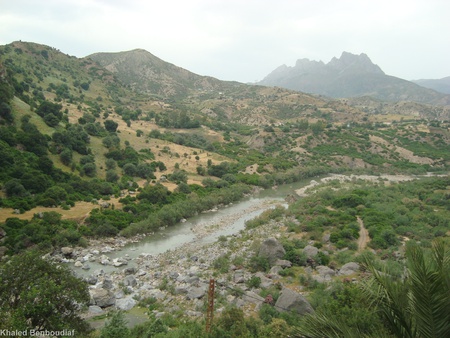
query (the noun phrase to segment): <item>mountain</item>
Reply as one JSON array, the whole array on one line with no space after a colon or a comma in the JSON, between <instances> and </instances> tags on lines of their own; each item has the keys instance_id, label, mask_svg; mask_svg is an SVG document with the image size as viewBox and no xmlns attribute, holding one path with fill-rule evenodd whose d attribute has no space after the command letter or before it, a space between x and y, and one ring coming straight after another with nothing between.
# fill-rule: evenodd
<instances>
[{"instance_id":1,"label":"mountain","mask_svg":"<svg viewBox=\"0 0 450 338\"><path fill-rule=\"evenodd\" d=\"M382 71L380 67L374 64L366 54L355 55L344 51L340 58L334 58L327 64L320 61L312 61L308 59L299 59L293 67L283 65L277 68L257 84L268 86L276 86L294 90L337 98L344 98L364 96L369 96L386 101L409 101L439 105L450 105L450 95L445 95L402 79L387 75Z\"/></svg>"},{"instance_id":2,"label":"mountain","mask_svg":"<svg viewBox=\"0 0 450 338\"><path fill-rule=\"evenodd\" d=\"M426 79L414 80L410 81L413 82L423 87L424 87L435 90L435 91L446 94L450 94L450 76L445 78L437 79Z\"/></svg>"},{"instance_id":3,"label":"mountain","mask_svg":"<svg viewBox=\"0 0 450 338\"><path fill-rule=\"evenodd\" d=\"M165 98L173 96L185 96L194 91L220 90L225 87L238 85L238 83L221 81L212 77L197 75L187 70L164 61L145 50L141 49L114 53L95 53L86 57L91 59L114 74L121 82L137 92L160 96Z\"/></svg>"}]
</instances>

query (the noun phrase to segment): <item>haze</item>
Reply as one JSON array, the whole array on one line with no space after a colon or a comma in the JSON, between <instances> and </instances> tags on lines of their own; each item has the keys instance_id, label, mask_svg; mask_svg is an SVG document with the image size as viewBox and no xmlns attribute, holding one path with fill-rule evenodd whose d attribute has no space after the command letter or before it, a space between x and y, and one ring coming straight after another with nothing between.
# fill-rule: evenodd
<instances>
[{"instance_id":1,"label":"haze","mask_svg":"<svg viewBox=\"0 0 450 338\"><path fill-rule=\"evenodd\" d=\"M262 79L277 67L283 64L294 66L296 59L305 58L327 62L333 57L339 57L344 50L355 54L365 53L387 74L409 80L425 78L442 78L450 75L450 19L450 2L445 0L409 1L393 1L329 0L317 1L295 0L245 0L150 1L140 0L48 0L44 1L26 0L0 0L0 45L19 40L45 44L56 48L67 54L82 57L97 52L115 52L142 48L162 59L201 75L208 75L224 80L234 80L242 82L254 82Z\"/></svg>"}]
</instances>

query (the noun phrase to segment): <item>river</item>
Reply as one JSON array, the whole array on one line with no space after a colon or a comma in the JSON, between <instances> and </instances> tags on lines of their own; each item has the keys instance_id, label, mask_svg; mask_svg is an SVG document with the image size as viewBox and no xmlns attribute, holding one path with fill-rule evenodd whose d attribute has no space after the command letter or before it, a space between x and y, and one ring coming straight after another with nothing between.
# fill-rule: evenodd
<instances>
[{"instance_id":1,"label":"river","mask_svg":"<svg viewBox=\"0 0 450 338\"><path fill-rule=\"evenodd\" d=\"M106 273L110 273L114 271L121 271L125 267L131 267L135 266L134 261L140 254L156 255L179 247L186 243L194 242L200 245L214 242L221 236L228 236L237 233L245 227L245 222L256 217L269 208L273 208L278 205L287 206L285 199L289 194L295 194L295 190L299 189L309 184L312 179L307 179L295 183L282 185L279 186L275 189L266 189L249 197L244 198L237 202L228 206L193 217L184 222L180 222L173 226L157 231L155 234L148 236L137 242L127 244L119 250L115 250L110 252L102 253L112 261L113 259L126 257L129 261L127 266L115 267L112 265L103 265L97 262L88 262L91 270L85 270L72 266L76 274L81 277L85 277L100 269Z\"/></svg>"}]
</instances>

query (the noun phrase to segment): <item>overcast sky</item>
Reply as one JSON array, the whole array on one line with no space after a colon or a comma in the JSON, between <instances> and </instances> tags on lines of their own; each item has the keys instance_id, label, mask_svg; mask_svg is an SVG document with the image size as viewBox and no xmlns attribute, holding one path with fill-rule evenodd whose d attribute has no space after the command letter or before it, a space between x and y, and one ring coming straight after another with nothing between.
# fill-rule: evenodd
<instances>
[{"instance_id":1,"label":"overcast sky","mask_svg":"<svg viewBox=\"0 0 450 338\"><path fill-rule=\"evenodd\" d=\"M294 66L297 59L306 58L327 63L334 57L339 57L344 50L356 54L365 53L387 74L409 80L424 78L439 78L450 76L450 0L444 0L222 0L0 0L0 46L18 40L36 42L54 47L67 54L82 57L97 52L116 52L141 48L166 61L201 75L209 75L220 79L247 82L259 81L280 65Z\"/></svg>"}]
</instances>

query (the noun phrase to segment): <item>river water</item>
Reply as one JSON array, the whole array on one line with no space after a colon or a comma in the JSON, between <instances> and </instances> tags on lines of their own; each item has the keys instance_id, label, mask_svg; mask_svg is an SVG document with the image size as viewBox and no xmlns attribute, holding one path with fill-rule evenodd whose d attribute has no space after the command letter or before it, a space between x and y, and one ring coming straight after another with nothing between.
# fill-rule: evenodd
<instances>
[{"instance_id":1,"label":"river water","mask_svg":"<svg viewBox=\"0 0 450 338\"><path fill-rule=\"evenodd\" d=\"M146 237L138 242L127 244L119 250L104 253L111 261L115 258L126 257L130 259L127 266L115 267L111 265L102 265L96 262L88 262L91 270L83 270L80 268L73 267L76 274L81 277L85 277L100 269L107 273L115 271L120 271L124 269L122 268L135 266L133 260L142 254L156 255L177 248L185 243L194 242L201 244L206 244L214 242L221 236L226 236L234 234L245 228L245 222L256 217L269 208L273 208L278 205L287 206L285 199L289 194L295 194L295 190L299 189L310 183L311 179L307 179L299 182L279 186L275 189L269 189L263 190L249 197L244 198L233 204L208 213L204 213L172 226L158 231L154 234ZM195 230L199 228L202 235L199 237Z\"/></svg>"}]
</instances>

